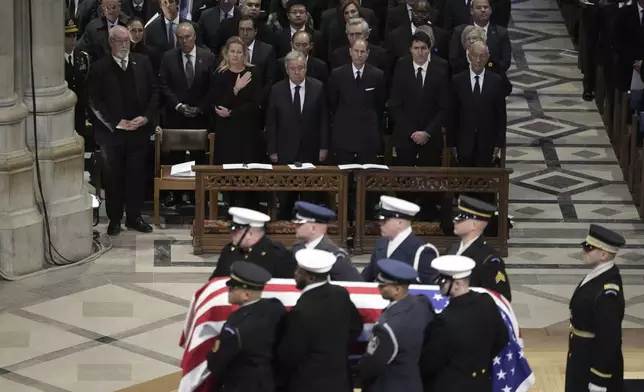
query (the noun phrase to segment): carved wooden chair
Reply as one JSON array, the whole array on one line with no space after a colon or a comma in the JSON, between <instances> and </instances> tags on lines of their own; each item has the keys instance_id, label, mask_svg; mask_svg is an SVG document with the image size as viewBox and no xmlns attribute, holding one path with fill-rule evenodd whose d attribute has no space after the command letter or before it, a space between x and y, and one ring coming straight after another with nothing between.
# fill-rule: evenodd
<instances>
[{"instance_id":1,"label":"carved wooden chair","mask_svg":"<svg viewBox=\"0 0 644 392\"><path fill-rule=\"evenodd\" d=\"M171 176L171 165L161 165L161 154L173 151L207 151L209 155L208 161L211 166L213 163L213 156L215 135L206 129L163 129L157 126L155 138L155 168L154 191L154 224L159 226L160 214L160 201L159 199L161 190L195 190L195 177Z\"/></svg>"}]
</instances>

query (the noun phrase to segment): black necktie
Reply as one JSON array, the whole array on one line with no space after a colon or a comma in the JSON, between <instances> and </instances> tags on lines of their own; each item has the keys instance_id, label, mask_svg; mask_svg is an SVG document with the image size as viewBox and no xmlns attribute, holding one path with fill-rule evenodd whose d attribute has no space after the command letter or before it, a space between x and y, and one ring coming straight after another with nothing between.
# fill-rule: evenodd
<instances>
[{"instance_id":1,"label":"black necktie","mask_svg":"<svg viewBox=\"0 0 644 392\"><path fill-rule=\"evenodd\" d=\"M361 78L360 71L356 71L356 76L355 81L356 79L356 84L359 85L361 80Z\"/></svg>"},{"instance_id":2,"label":"black necktie","mask_svg":"<svg viewBox=\"0 0 644 392\"><path fill-rule=\"evenodd\" d=\"M423 87L423 82L422 67L418 67L416 76L417 82L421 90Z\"/></svg>"},{"instance_id":3,"label":"black necktie","mask_svg":"<svg viewBox=\"0 0 644 392\"><path fill-rule=\"evenodd\" d=\"M135 8L137 12L141 12L142 8L139 4L138 6L135 6Z\"/></svg>"},{"instance_id":4,"label":"black necktie","mask_svg":"<svg viewBox=\"0 0 644 392\"><path fill-rule=\"evenodd\" d=\"M191 59L192 55L190 54L186 54L186 61L185 72L188 85L190 87L192 86L194 79L194 66Z\"/></svg>"},{"instance_id":5,"label":"black necktie","mask_svg":"<svg viewBox=\"0 0 644 392\"><path fill-rule=\"evenodd\" d=\"M168 43L169 43L171 47L174 47L175 46L174 35L173 27L174 23L173 22L169 22L167 26L168 30L167 32L168 34Z\"/></svg>"},{"instance_id":6,"label":"black necktie","mask_svg":"<svg viewBox=\"0 0 644 392\"><path fill-rule=\"evenodd\" d=\"M475 83L473 92L476 96L480 96L481 92L481 90L479 80L479 75L476 75L475 78Z\"/></svg>"},{"instance_id":7,"label":"black necktie","mask_svg":"<svg viewBox=\"0 0 644 392\"><path fill-rule=\"evenodd\" d=\"M301 105L300 92L301 86L297 85L294 89L294 94L293 103L297 114L301 114Z\"/></svg>"}]
</instances>

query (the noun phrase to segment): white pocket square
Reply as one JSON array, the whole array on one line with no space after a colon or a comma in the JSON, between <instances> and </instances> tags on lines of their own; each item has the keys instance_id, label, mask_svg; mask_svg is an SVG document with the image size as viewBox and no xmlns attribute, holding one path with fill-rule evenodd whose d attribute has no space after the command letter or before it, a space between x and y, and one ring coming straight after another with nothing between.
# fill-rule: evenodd
<instances>
[{"instance_id":1,"label":"white pocket square","mask_svg":"<svg viewBox=\"0 0 644 392\"><path fill-rule=\"evenodd\" d=\"M366 88L365 91L371 91L375 89L376 88Z\"/></svg>"},{"instance_id":2,"label":"white pocket square","mask_svg":"<svg viewBox=\"0 0 644 392\"><path fill-rule=\"evenodd\" d=\"M202 5L199 9L199 10L203 10L207 8L207 5L203 4L205 5Z\"/></svg>"}]
</instances>

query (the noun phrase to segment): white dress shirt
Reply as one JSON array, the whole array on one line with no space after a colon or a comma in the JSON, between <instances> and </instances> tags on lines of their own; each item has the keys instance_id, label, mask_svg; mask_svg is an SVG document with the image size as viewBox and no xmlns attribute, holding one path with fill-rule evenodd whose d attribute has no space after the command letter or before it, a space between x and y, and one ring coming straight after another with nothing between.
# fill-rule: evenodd
<instances>
[{"instance_id":1,"label":"white dress shirt","mask_svg":"<svg viewBox=\"0 0 644 392\"><path fill-rule=\"evenodd\" d=\"M234 17L234 7L228 12L226 12L221 9L220 10L220 22L225 19L227 18L229 19Z\"/></svg>"},{"instance_id":2,"label":"white dress shirt","mask_svg":"<svg viewBox=\"0 0 644 392\"><path fill-rule=\"evenodd\" d=\"M475 26L479 27L483 29L485 33L485 38L487 39L488 32L489 26L489 22L484 26L480 26L475 23L474 26Z\"/></svg>"},{"instance_id":3,"label":"white dress shirt","mask_svg":"<svg viewBox=\"0 0 644 392\"><path fill-rule=\"evenodd\" d=\"M360 69L356 68L354 64L352 62L353 75L354 79L357 79L357 72L360 72L360 78L362 79L364 75L364 70L365 66L363 65Z\"/></svg>"},{"instance_id":4,"label":"white dress shirt","mask_svg":"<svg viewBox=\"0 0 644 392\"><path fill-rule=\"evenodd\" d=\"M300 95L300 108L301 112L303 110L305 95L305 82L303 82L299 85L300 87L299 93ZM291 81L289 81L291 93L292 102L294 101L295 95L295 88L297 85Z\"/></svg>"},{"instance_id":5,"label":"white dress shirt","mask_svg":"<svg viewBox=\"0 0 644 392\"><path fill-rule=\"evenodd\" d=\"M470 78L472 91L474 91L476 81L476 77L477 75L470 69ZM478 75L479 77L479 84L481 92L483 91L483 85L485 73L485 69Z\"/></svg>"},{"instance_id":6,"label":"white dress shirt","mask_svg":"<svg viewBox=\"0 0 644 392\"><path fill-rule=\"evenodd\" d=\"M600 264L594 268L591 272L588 273L582 282L580 286L582 286L591 280L597 277L610 269L614 266L614 262L609 262Z\"/></svg>"},{"instance_id":7,"label":"white dress shirt","mask_svg":"<svg viewBox=\"0 0 644 392\"><path fill-rule=\"evenodd\" d=\"M129 56L124 57L126 58L121 59L115 56L113 56L114 61L116 62L119 67L121 67L123 59L125 62L125 69L126 67L126 70L129 65Z\"/></svg>"},{"instance_id":8,"label":"white dress shirt","mask_svg":"<svg viewBox=\"0 0 644 392\"><path fill-rule=\"evenodd\" d=\"M119 25L119 20L118 18L113 22L112 22L108 20L107 23L108 27L108 31L115 26Z\"/></svg>"},{"instance_id":9,"label":"white dress shirt","mask_svg":"<svg viewBox=\"0 0 644 392\"><path fill-rule=\"evenodd\" d=\"M463 252L469 248L469 246L479 238L479 235L472 240L465 244L461 241L459 247L458 251L457 251L456 255L460 256Z\"/></svg>"},{"instance_id":10,"label":"white dress shirt","mask_svg":"<svg viewBox=\"0 0 644 392\"><path fill-rule=\"evenodd\" d=\"M398 235L388 242L387 249L387 258L389 258L397 248L408 236L412 234L412 229L413 228L409 227L408 228L399 233Z\"/></svg>"},{"instance_id":11,"label":"white dress shirt","mask_svg":"<svg viewBox=\"0 0 644 392\"><path fill-rule=\"evenodd\" d=\"M190 55L190 59L192 63L193 69L194 70L196 62L196 44L191 51L192 52L186 53L188 54L182 52L183 68L185 71L187 63L188 60L187 55Z\"/></svg>"},{"instance_id":12,"label":"white dress shirt","mask_svg":"<svg viewBox=\"0 0 644 392\"><path fill-rule=\"evenodd\" d=\"M429 56L428 59L424 64L420 65L413 62L414 72L414 78L417 74L419 66L421 69L422 78L423 84L424 85L426 78L427 71L429 62Z\"/></svg>"},{"instance_id":13,"label":"white dress shirt","mask_svg":"<svg viewBox=\"0 0 644 392\"><path fill-rule=\"evenodd\" d=\"M173 25L173 37L174 42L173 42L176 46L176 37L175 32L176 34L176 27L177 29L179 22L180 24L180 17L179 13L175 19L171 21L167 19L164 19L166 27L166 34L169 28L171 28L170 24L172 23Z\"/></svg>"},{"instance_id":14,"label":"white dress shirt","mask_svg":"<svg viewBox=\"0 0 644 392\"><path fill-rule=\"evenodd\" d=\"M408 17L411 22L412 19L412 7L410 5L406 4L406 8Z\"/></svg>"},{"instance_id":15,"label":"white dress shirt","mask_svg":"<svg viewBox=\"0 0 644 392\"><path fill-rule=\"evenodd\" d=\"M293 26L290 26L290 37L292 38L295 33L299 31L303 31L307 29L306 28L304 25L301 29L297 30L294 29Z\"/></svg>"},{"instance_id":16,"label":"white dress shirt","mask_svg":"<svg viewBox=\"0 0 644 392\"><path fill-rule=\"evenodd\" d=\"M319 236L319 237L308 243L304 246L308 249L315 249L319 244L322 240L324 236Z\"/></svg>"},{"instance_id":17,"label":"white dress shirt","mask_svg":"<svg viewBox=\"0 0 644 392\"><path fill-rule=\"evenodd\" d=\"M302 291L301 293L303 294L306 292L322 286L328 283L328 279L327 281L319 282L307 285Z\"/></svg>"},{"instance_id":18,"label":"white dress shirt","mask_svg":"<svg viewBox=\"0 0 644 392\"><path fill-rule=\"evenodd\" d=\"M255 40L249 45L248 46L248 62L252 62L253 51L254 51Z\"/></svg>"},{"instance_id":19,"label":"white dress shirt","mask_svg":"<svg viewBox=\"0 0 644 392\"><path fill-rule=\"evenodd\" d=\"M73 66L74 65L73 56L73 49L72 52L68 53L65 53L64 57L66 62ZM120 63L119 64L120 66Z\"/></svg>"}]
</instances>

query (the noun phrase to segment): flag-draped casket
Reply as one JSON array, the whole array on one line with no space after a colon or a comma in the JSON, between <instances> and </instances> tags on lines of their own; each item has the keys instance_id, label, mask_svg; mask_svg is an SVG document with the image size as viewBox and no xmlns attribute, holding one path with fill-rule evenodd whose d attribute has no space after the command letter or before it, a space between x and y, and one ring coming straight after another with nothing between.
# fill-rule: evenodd
<instances>
[{"instance_id":1,"label":"flag-draped casket","mask_svg":"<svg viewBox=\"0 0 644 392\"><path fill-rule=\"evenodd\" d=\"M207 368L206 359L207 353L212 350L218 335L227 318L236 309L227 302L226 278L217 278L207 283L194 294L179 344L185 349L181 364L183 375L178 392L205 392L211 390L212 376ZM494 370L493 392L525 392L535 383L534 376L523 353L518 323L510 305L501 295L484 289L474 288L478 292L488 293L494 300L509 332L510 342L494 359L490 367ZM332 282L347 288L352 300L361 313L364 324L363 333L351 353L363 353L373 325L388 302L381 297L376 283L348 282ZM272 279L266 287L263 296L280 299L288 310L295 304L301 293L295 288L295 281L288 279ZM411 285L409 293L424 295L430 299L437 313L441 312L449 302L449 298L441 296L437 286Z\"/></svg>"}]
</instances>

